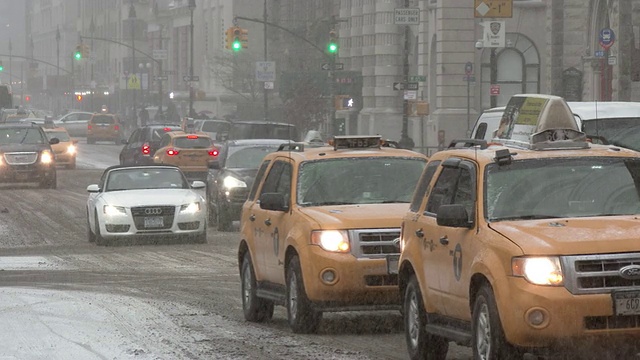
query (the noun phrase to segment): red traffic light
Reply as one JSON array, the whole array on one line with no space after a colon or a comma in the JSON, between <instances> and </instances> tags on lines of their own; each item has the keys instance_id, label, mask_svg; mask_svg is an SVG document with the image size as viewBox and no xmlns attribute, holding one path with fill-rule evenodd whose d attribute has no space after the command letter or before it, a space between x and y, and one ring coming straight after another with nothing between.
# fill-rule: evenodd
<instances>
[{"instance_id":1,"label":"red traffic light","mask_svg":"<svg viewBox=\"0 0 640 360\"><path fill-rule=\"evenodd\" d=\"M31 100L31 97L28 95L25 96L25 101L27 101L27 102Z\"/></svg>"}]
</instances>

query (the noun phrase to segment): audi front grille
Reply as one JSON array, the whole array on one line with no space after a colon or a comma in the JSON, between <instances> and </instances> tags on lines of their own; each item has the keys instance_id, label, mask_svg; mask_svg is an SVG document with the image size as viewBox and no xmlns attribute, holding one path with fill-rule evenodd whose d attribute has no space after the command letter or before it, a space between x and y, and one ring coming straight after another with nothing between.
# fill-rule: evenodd
<instances>
[{"instance_id":1,"label":"audi front grille","mask_svg":"<svg viewBox=\"0 0 640 360\"><path fill-rule=\"evenodd\" d=\"M139 230L154 230L152 231L169 229L172 227L175 213L175 206L150 206L148 207L133 207L131 210L135 226ZM162 226L145 227L145 218L162 217Z\"/></svg>"}]
</instances>

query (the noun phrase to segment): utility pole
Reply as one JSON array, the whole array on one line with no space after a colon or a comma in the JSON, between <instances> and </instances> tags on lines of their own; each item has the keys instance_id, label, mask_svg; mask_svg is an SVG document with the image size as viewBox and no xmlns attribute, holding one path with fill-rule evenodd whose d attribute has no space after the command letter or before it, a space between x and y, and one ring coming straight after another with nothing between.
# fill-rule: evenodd
<instances>
[{"instance_id":1,"label":"utility pole","mask_svg":"<svg viewBox=\"0 0 640 360\"><path fill-rule=\"evenodd\" d=\"M57 69L56 76L56 89L55 93L56 97L56 113L60 112L60 99L59 95L60 77L60 68L59 64L60 60L60 50L59 45L61 38L59 27L59 25L58 24L56 31L56 65Z\"/></svg>"},{"instance_id":2,"label":"utility pole","mask_svg":"<svg viewBox=\"0 0 640 360\"><path fill-rule=\"evenodd\" d=\"M403 80L403 110L402 125L401 138L399 142L400 147L406 149L413 149L415 145L414 141L408 136L408 122L409 102L407 96L404 94L408 91L409 75L409 63L410 43L409 39L410 31L409 25L405 25L404 34L404 51ZM404 8L410 8L409 0L404 0Z\"/></svg>"},{"instance_id":3,"label":"utility pole","mask_svg":"<svg viewBox=\"0 0 640 360\"><path fill-rule=\"evenodd\" d=\"M135 30L136 14L134 5L132 0L131 1L129 11L129 17L131 29L132 51L132 58L130 70L131 72L131 76L136 76L135 45ZM137 120L136 97L136 89L132 89L132 101L133 105L132 124L131 129L137 128Z\"/></svg>"},{"instance_id":4,"label":"utility pole","mask_svg":"<svg viewBox=\"0 0 640 360\"><path fill-rule=\"evenodd\" d=\"M194 22L193 18L196 5L195 0L189 0L188 6L190 11L190 58L189 81L189 117L194 117L195 111L193 107L194 97L193 81L194 75Z\"/></svg>"},{"instance_id":5,"label":"utility pole","mask_svg":"<svg viewBox=\"0 0 640 360\"><path fill-rule=\"evenodd\" d=\"M263 13L264 26L263 30L264 34L264 62L268 61L267 40L267 0L264 0L264 15ZM265 86L263 86L264 102L264 121L268 121L269 117L268 112L268 90L265 82Z\"/></svg>"},{"instance_id":6,"label":"utility pole","mask_svg":"<svg viewBox=\"0 0 640 360\"><path fill-rule=\"evenodd\" d=\"M90 86L91 94L90 101L91 111L95 111L94 102L95 85L94 78L94 43L93 39L95 31L94 17L92 16L90 24L90 32L92 38L90 44L90 55L88 59L90 63Z\"/></svg>"}]
</instances>

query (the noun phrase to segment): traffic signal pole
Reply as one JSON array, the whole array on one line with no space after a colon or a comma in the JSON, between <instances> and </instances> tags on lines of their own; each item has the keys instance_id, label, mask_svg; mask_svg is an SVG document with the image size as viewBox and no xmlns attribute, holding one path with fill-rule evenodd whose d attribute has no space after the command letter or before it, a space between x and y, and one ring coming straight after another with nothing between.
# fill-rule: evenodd
<instances>
[{"instance_id":1,"label":"traffic signal pole","mask_svg":"<svg viewBox=\"0 0 640 360\"><path fill-rule=\"evenodd\" d=\"M263 30L264 36L264 59L265 63L268 59L267 42L267 0L264 0L264 12L263 10L264 26ZM268 121L269 117L268 112L268 90L266 86L262 86L264 87L263 91L264 97L264 121Z\"/></svg>"},{"instance_id":2,"label":"traffic signal pole","mask_svg":"<svg viewBox=\"0 0 640 360\"><path fill-rule=\"evenodd\" d=\"M403 112L402 123L401 138L399 142L399 147L406 149L413 149L415 145L414 141L408 136L408 118L409 102L406 93L408 88L409 72L409 58L410 48L409 35L410 37L409 25L405 25L404 36L404 54L403 58L404 62L403 67ZM404 4L405 8L409 8L409 0L405 0Z\"/></svg>"}]
</instances>

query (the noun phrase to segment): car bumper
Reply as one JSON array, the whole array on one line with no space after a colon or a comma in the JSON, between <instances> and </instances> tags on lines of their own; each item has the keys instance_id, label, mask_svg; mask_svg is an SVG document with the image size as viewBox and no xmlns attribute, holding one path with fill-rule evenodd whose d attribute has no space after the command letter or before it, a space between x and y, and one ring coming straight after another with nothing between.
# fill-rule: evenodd
<instances>
[{"instance_id":1,"label":"car bumper","mask_svg":"<svg viewBox=\"0 0 640 360\"><path fill-rule=\"evenodd\" d=\"M5 183L37 182L40 182L46 179L49 179L56 176L55 166L39 164L21 165L14 165L2 164L0 167L0 182Z\"/></svg>"},{"instance_id":2,"label":"car bumper","mask_svg":"<svg viewBox=\"0 0 640 360\"><path fill-rule=\"evenodd\" d=\"M330 307L348 307L369 306L374 307L390 306L394 307L400 305L400 300L398 288L397 275L388 273L386 259L375 259L357 258L350 254L331 253L324 250L318 246L310 245L305 250L299 252L306 292L309 299L319 305ZM322 279L326 272L334 272L335 278L332 282Z\"/></svg>"},{"instance_id":3,"label":"car bumper","mask_svg":"<svg viewBox=\"0 0 640 360\"><path fill-rule=\"evenodd\" d=\"M178 206L174 215L163 217L163 226L157 226L145 227L145 218L151 218L154 216L133 216L129 208L126 215L104 216L100 222L100 233L104 238L115 237L140 236L147 236L151 237L155 236L190 235L196 235L205 231L206 227L206 211L202 210L195 214L180 214Z\"/></svg>"},{"instance_id":4,"label":"car bumper","mask_svg":"<svg viewBox=\"0 0 640 360\"><path fill-rule=\"evenodd\" d=\"M57 153L55 154L56 162L57 165L62 165L75 164L76 160L76 155L74 154L70 154L66 152L62 153Z\"/></svg>"},{"instance_id":5,"label":"car bumper","mask_svg":"<svg viewBox=\"0 0 640 360\"><path fill-rule=\"evenodd\" d=\"M559 346L565 343L590 343L599 338L607 341L640 336L640 316L615 317L613 311L613 303L611 294L596 294L574 295L563 287L549 287L532 285L522 278L509 278L508 282L511 290L507 289L507 295L498 296L499 301L499 312L508 341L514 345L538 347ZM537 311L544 314L544 321L539 325L533 325L529 319L530 315Z\"/></svg>"}]
</instances>

